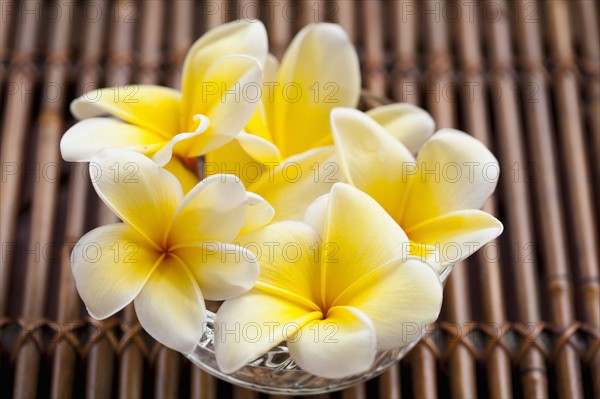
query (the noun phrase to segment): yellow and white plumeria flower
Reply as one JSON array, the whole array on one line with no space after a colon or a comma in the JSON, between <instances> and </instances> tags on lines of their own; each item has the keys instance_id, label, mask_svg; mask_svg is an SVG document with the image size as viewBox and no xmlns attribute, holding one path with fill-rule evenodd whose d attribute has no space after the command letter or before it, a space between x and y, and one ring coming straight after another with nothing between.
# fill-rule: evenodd
<instances>
[{"instance_id":1,"label":"yellow and white plumeria flower","mask_svg":"<svg viewBox=\"0 0 600 399\"><path fill-rule=\"evenodd\" d=\"M258 248L261 271L254 289L223 304L217 313L214 338L217 362L223 372L232 373L286 339L291 356L299 366L310 373L328 378L340 378L366 371L371 367L377 350L402 347L421 335L415 334L438 317L442 299L442 286L435 271L420 259L405 256L409 242L405 233L377 202L361 191L342 182L333 186L324 211L318 218L314 213L309 223L290 221L279 222L239 237L242 246Z\"/></svg>"},{"instance_id":2,"label":"yellow and white plumeria flower","mask_svg":"<svg viewBox=\"0 0 600 399\"><path fill-rule=\"evenodd\" d=\"M316 23L303 28L294 38L284 55L280 65L273 55L267 58L264 70L265 74L262 100L244 131L226 145L207 155L207 173L234 173L242 179L249 191L259 193L275 207L277 220L300 220L306 208L314 199L330 190L334 182L338 181L338 169L334 162L329 115L333 107L355 107L358 103L361 87L359 62L355 48L347 35L339 25L328 23Z\"/></svg>"},{"instance_id":3,"label":"yellow and white plumeria flower","mask_svg":"<svg viewBox=\"0 0 600 399\"><path fill-rule=\"evenodd\" d=\"M452 129L442 129L433 135L418 151L416 159L411 152L373 118L355 109L340 108L332 111L331 121L338 157L345 181L367 193L379 203L405 231L412 243L411 254L424 257L441 271L447 266L467 257L485 244L501 234L503 226L497 219L483 211L479 210L495 189L499 174L499 166L497 160L481 142L462 132ZM411 146L414 153L419 147L418 142L427 136L427 124L423 118L415 114L421 121L414 124L406 124L403 134L410 138L410 130L416 126L421 129L417 143ZM401 123L391 130L403 132ZM323 206L319 200L313 206ZM320 212L314 209L309 212Z\"/></svg>"},{"instance_id":4,"label":"yellow and white plumeria flower","mask_svg":"<svg viewBox=\"0 0 600 399\"><path fill-rule=\"evenodd\" d=\"M260 198L246 192L241 182L232 175L216 175L202 181L186 195L176 177L142 154L126 149L104 149L91 158L90 173L94 187L102 200L123 222L96 228L81 238L72 253L72 270L77 288L91 316L97 319L109 317L133 301L140 323L149 334L166 346L182 352L191 352L204 331L206 318L204 300L226 300L251 289L259 272L258 262L252 252L232 243L238 234L266 224L273 216L273 209Z\"/></svg>"},{"instance_id":5,"label":"yellow and white plumeria flower","mask_svg":"<svg viewBox=\"0 0 600 399\"><path fill-rule=\"evenodd\" d=\"M107 88L91 91L73 101L71 111L81 121L68 130L61 140L61 154L66 161L89 161L94 154L102 148L115 147L129 148L150 156L163 167L170 161L173 152L179 157L168 168L186 175L181 161L199 156L216 149L233 139L247 123L259 102L262 83L262 68L269 49L264 25L259 21L235 21L220 26L207 32L191 47L184 62L181 91L155 85L135 85ZM108 114L111 118L100 117Z\"/></svg>"}]
</instances>

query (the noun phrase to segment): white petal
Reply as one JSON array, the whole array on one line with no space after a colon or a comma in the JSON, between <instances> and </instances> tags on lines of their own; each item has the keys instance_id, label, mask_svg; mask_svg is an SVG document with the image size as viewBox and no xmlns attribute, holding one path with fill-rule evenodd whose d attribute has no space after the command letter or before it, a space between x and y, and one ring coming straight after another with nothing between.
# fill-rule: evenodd
<instances>
[{"instance_id":1,"label":"white petal","mask_svg":"<svg viewBox=\"0 0 600 399\"><path fill-rule=\"evenodd\" d=\"M273 54L268 54L265 60L264 68L264 72L265 82L276 83L277 81L277 77L280 64L277 58Z\"/></svg>"},{"instance_id":2,"label":"white petal","mask_svg":"<svg viewBox=\"0 0 600 399\"><path fill-rule=\"evenodd\" d=\"M246 219L240 234L243 234L257 229L269 223L273 219L275 212L274 208L266 201L263 198L256 194L248 192Z\"/></svg>"},{"instance_id":3,"label":"white petal","mask_svg":"<svg viewBox=\"0 0 600 399\"><path fill-rule=\"evenodd\" d=\"M308 208L304 216L304 220L303 221L313 227L321 237L324 237L325 231L324 232L325 224L327 217L327 211L329 199L329 194L326 194L314 200Z\"/></svg>"},{"instance_id":4,"label":"white petal","mask_svg":"<svg viewBox=\"0 0 600 399\"><path fill-rule=\"evenodd\" d=\"M386 129L390 134L410 150L415 156L421 147L434 132L435 127L435 123L431 115L424 110L411 104L405 103L396 103L378 107L368 111L367 114Z\"/></svg>"},{"instance_id":5,"label":"white petal","mask_svg":"<svg viewBox=\"0 0 600 399\"><path fill-rule=\"evenodd\" d=\"M278 72L278 96L274 96L274 108L270 125L276 143L285 157L303 152L318 146L331 144L330 128L328 123L331 110L335 107L356 107L360 94L360 70L356 49L345 32L339 25L327 23L306 25L294 38L285 53Z\"/></svg>"},{"instance_id":6,"label":"white petal","mask_svg":"<svg viewBox=\"0 0 600 399\"><path fill-rule=\"evenodd\" d=\"M272 96L275 94L274 89L280 84L277 80L277 74L279 67L279 61L273 55L269 54L266 59L263 70L263 94L260 102L256 108L254 113L245 128L248 133L255 135L270 142L274 142L270 124L273 120L273 116L275 100Z\"/></svg>"},{"instance_id":7,"label":"white petal","mask_svg":"<svg viewBox=\"0 0 600 399\"><path fill-rule=\"evenodd\" d=\"M103 319L112 315L122 309L136 297L150 276L160 257L159 253L148 246L144 238L128 226L122 223L117 223L103 226L95 229L83 236L75 246L72 252L71 267L77 289L91 316L97 319Z\"/></svg>"},{"instance_id":8,"label":"white petal","mask_svg":"<svg viewBox=\"0 0 600 399\"><path fill-rule=\"evenodd\" d=\"M501 234L503 230L503 224L492 216L480 210L463 210L445 214L436 218L427 220L407 231L411 241L435 248L436 261L440 264L440 269L464 259Z\"/></svg>"},{"instance_id":9,"label":"white petal","mask_svg":"<svg viewBox=\"0 0 600 399\"><path fill-rule=\"evenodd\" d=\"M143 153L151 153L164 143L164 139L149 130L111 118L89 118L81 121L72 126L62 137L60 143L61 154L64 160L72 162L89 162L93 155L105 148L126 148Z\"/></svg>"},{"instance_id":10,"label":"white petal","mask_svg":"<svg viewBox=\"0 0 600 399\"><path fill-rule=\"evenodd\" d=\"M386 349L401 347L419 338L426 325L436 320L440 311L442 300L442 286L436 273L430 266L418 259L409 257L405 260L399 259L393 261L353 284L346 292L336 299L335 304L356 307L366 314L373 323L377 334L377 348Z\"/></svg>"},{"instance_id":11,"label":"white petal","mask_svg":"<svg viewBox=\"0 0 600 399\"><path fill-rule=\"evenodd\" d=\"M186 267L172 257L167 257L155 271L135 300L135 308L140 324L152 337L167 347L183 353L191 353L204 332L206 327L206 312L203 297L195 282L194 278Z\"/></svg>"},{"instance_id":12,"label":"white petal","mask_svg":"<svg viewBox=\"0 0 600 399\"><path fill-rule=\"evenodd\" d=\"M249 186L249 190L260 195L268 201L275 209L274 221L295 220L302 220L308 206L318 197L329 192L333 184L341 180L340 167L336 161L333 146L318 148L287 158L275 167L271 164L259 181Z\"/></svg>"},{"instance_id":13,"label":"white petal","mask_svg":"<svg viewBox=\"0 0 600 399\"><path fill-rule=\"evenodd\" d=\"M187 194L177 209L174 220L169 233L169 245L176 245L191 242L213 241L222 242L231 242L240 232L245 222L247 210L247 193L242 183L234 175L213 175L203 180Z\"/></svg>"},{"instance_id":14,"label":"white petal","mask_svg":"<svg viewBox=\"0 0 600 399\"><path fill-rule=\"evenodd\" d=\"M356 281L393 260L405 257L409 251L408 238L404 232L376 201L360 190L344 183L338 183L333 186L329 199L321 265L322 270L321 277L323 287L323 295L326 306L330 306L333 300Z\"/></svg>"},{"instance_id":15,"label":"white petal","mask_svg":"<svg viewBox=\"0 0 600 399\"><path fill-rule=\"evenodd\" d=\"M260 99L262 83L262 71L259 63L255 58L239 55L224 57L218 60L211 66L204 77L202 84L205 89L194 101L192 108L196 114L206 115L210 120L211 126L204 134L196 136L190 143L186 153L189 158L203 155L224 145L233 139L244 127L250 119Z\"/></svg>"},{"instance_id":16,"label":"white petal","mask_svg":"<svg viewBox=\"0 0 600 399\"><path fill-rule=\"evenodd\" d=\"M182 146L189 145L189 140L194 138L205 132L210 127L210 121L205 115L196 114L193 119L198 123L198 127L192 132L185 132L176 134L173 138L154 155L152 159L161 166L165 166L171 159L175 145ZM185 156L188 151L182 150Z\"/></svg>"},{"instance_id":17,"label":"white petal","mask_svg":"<svg viewBox=\"0 0 600 399\"><path fill-rule=\"evenodd\" d=\"M478 140L462 132L451 129L442 129L435 134L425 144L420 151L417 158L417 169L411 180L410 193L400 223L407 230L419 223L428 219L437 217L450 212L467 209L479 209L494 191L498 180L499 170L498 162L491 152Z\"/></svg>"},{"instance_id":18,"label":"white petal","mask_svg":"<svg viewBox=\"0 0 600 399\"><path fill-rule=\"evenodd\" d=\"M243 235L237 238L238 244L252 251L257 257L260 264L260 273L257 283L257 287L297 302L302 303L306 306L318 310L319 306L315 304L321 303L320 280L320 260L321 240L313 229L305 223L294 221L287 221L274 223L265 227Z\"/></svg>"},{"instance_id":19,"label":"white petal","mask_svg":"<svg viewBox=\"0 0 600 399\"><path fill-rule=\"evenodd\" d=\"M340 164L346 180L354 186L365 192L375 199L394 219L398 220L404 206L409 190L407 171L414 170L414 158L407 148L397 141L377 123L362 112L355 109L345 108L337 108L331 112L331 123Z\"/></svg>"},{"instance_id":20,"label":"white petal","mask_svg":"<svg viewBox=\"0 0 600 399\"><path fill-rule=\"evenodd\" d=\"M106 115L111 115L130 123L154 132L158 135L167 140L179 131L181 96L179 92L170 88L152 85L128 85L120 87L111 87L91 91L78 98L71 103L71 111L76 118L83 119Z\"/></svg>"},{"instance_id":21,"label":"white petal","mask_svg":"<svg viewBox=\"0 0 600 399\"><path fill-rule=\"evenodd\" d=\"M365 372L370 369L376 355L376 338L374 326L367 316L359 310L354 308L338 306L330 309L326 317L322 320L315 320L305 326L288 341L290 355L301 368L315 375L331 379L342 378Z\"/></svg>"},{"instance_id":22,"label":"white petal","mask_svg":"<svg viewBox=\"0 0 600 399\"><path fill-rule=\"evenodd\" d=\"M320 313L278 297L266 294L254 289L247 293L225 302L218 311L215 322L215 334L214 341L217 364L221 370L226 373L234 372L290 337L307 323L322 316Z\"/></svg>"},{"instance_id":23,"label":"white petal","mask_svg":"<svg viewBox=\"0 0 600 399\"><path fill-rule=\"evenodd\" d=\"M249 250L233 244L213 242L205 242L194 245L178 248L173 251L191 270L204 297L209 300L219 301L229 299L239 295L251 289L254 285L259 273L259 265L254 254Z\"/></svg>"},{"instance_id":24,"label":"white petal","mask_svg":"<svg viewBox=\"0 0 600 399\"><path fill-rule=\"evenodd\" d=\"M183 190L176 177L162 168L145 156L134 151L122 149L104 149L95 155L90 162L90 174L94 188L105 204L120 218L127 224L135 229L157 247L162 245L166 229L171 222L176 209L183 197Z\"/></svg>"},{"instance_id":25,"label":"white petal","mask_svg":"<svg viewBox=\"0 0 600 399\"><path fill-rule=\"evenodd\" d=\"M256 135L240 132L236 138L244 151L254 159L262 163L273 162L277 162L281 159L279 149L272 143Z\"/></svg>"},{"instance_id":26,"label":"white petal","mask_svg":"<svg viewBox=\"0 0 600 399\"><path fill-rule=\"evenodd\" d=\"M213 64L222 57L236 54L250 56L255 58L263 65L267 54L268 42L266 30L262 22L255 20L239 20L223 24L207 32L194 43L188 52L183 67L183 80L182 84L184 117L188 118L200 112L194 109L195 100L202 97L206 73Z\"/></svg>"},{"instance_id":27,"label":"white petal","mask_svg":"<svg viewBox=\"0 0 600 399\"><path fill-rule=\"evenodd\" d=\"M264 164L274 165L280 163L280 154L278 149L274 144L267 140L256 135L247 133L242 131L231 141L219 148L207 154L205 158L205 168L207 175L222 173L231 173L237 176L248 187L252 184L258 182L267 169Z\"/></svg>"}]
</instances>

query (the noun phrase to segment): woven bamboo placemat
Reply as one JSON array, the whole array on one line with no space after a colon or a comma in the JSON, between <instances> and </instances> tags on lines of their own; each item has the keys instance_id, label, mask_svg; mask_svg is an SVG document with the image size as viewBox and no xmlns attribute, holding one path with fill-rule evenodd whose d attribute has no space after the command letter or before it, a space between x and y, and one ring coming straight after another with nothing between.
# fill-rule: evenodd
<instances>
[{"instance_id":1,"label":"woven bamboo placemat","mask_svg":"<svg viewBox=\"0 0 600 399\"><path fill-rule=\"evenodd\" d=\"M440 320L406 358L379 378L329 397L337 398L396 397L600 397L600 283L599 279L600 173L600 38L598 28L599 3L592 1L316 1L106 1L1 1L0 16L2 148L0 310L0 391L3 397L135 397L254 398L260 395L225 384L205 374L177 354L155 343L140 328L131 307L103 323L89 319L74 289L68 259L70 248L85 231L114 219L91 191L84 165L63 163L57 147L62 133L75 122L68 112L69 101L92 88L127 84L131 82L179 86L181 63L191 43L209 28L236 18L261 18L267 26L272 53L280 57L292 37L303 25L318 21L337 21L346 29L359 51L365 89L373 96L418 104L431 112L440 127L456 127L474 135L492 149L501 163L502 173L498 191L485 208L505 223L505 234L456 268L445 289L445 302Z\"/></svg>"}]
</instances>

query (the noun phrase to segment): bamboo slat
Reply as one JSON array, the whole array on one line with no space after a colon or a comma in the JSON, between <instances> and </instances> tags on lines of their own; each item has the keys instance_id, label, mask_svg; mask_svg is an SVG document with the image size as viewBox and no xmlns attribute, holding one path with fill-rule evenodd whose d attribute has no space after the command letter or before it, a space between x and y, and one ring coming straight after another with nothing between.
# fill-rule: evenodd
<instances>
[{"instance_id":1,"label":"bamboo slat","mask_svg":"<svg viewBox=\"0 0 600 399\"><path fill-rule=\"evenodd\" d=\"M461 14L465 16L458 21L458 29L457 36L459 44L458 53L460 68L459 82L465 131L469 132L489 148L494 150L492 136L490 130L489 114L486 104L487 97L485 91L487 82L484 72L484 60L481 54L481 42L479 34L481 25L477 18L468 18L469 12L469 2L462 1L458 3ZM502 296L502 276L499 258L498 241L494 241L475 254L476 269L474 274L478 275L476 280L481 288L478 293L481 303L482 320L500 328L506 321L505 302ZM494 347L487 359L488 365L486 374L489 394L494 398L508 398L512 396L511 387L510 357L501 347ZM495 195L487 201L483 209L490 214L498 215L497 200Z\"/></svg>"},{"instance_id":2,"label":"bamboo slat","mask_svg":"<svg viewBox=\"0 0 600 399\"><path fill-rule=\"evenodd\" d=\"M586 296L582 305L587 313L597 324L600 296L598 236L594 209L592 205L592 193L588 159L581 117L580 92L577 80L578 71L572 47L568 3L560 0L546 5L551 49L555 64L553 79L555 83L555 103L561 111L557 114L559 147L563 162L569 166L565 172L567 214L572 239L571 262L575 262L576 270L580 277L579 286ZM564 280L567 272L563 266L548 278L548 289L553 300L552 320L557 324L566 328L574 320L571 289ZM559 387L561 394L571 396L581 395L582 391L579 374L579 365L572 348L565 346L558 364L559 372L567 377ZM592 359L591 370L596 375L600 374L600 353ZM594 390L596 395L600 395L600 382L595 379Z\"/></svg>"},{"instance_id":3,"label":"bamboo slat","mask_svg":"<svg viewBox=\"0 0 600 399\"><path fill-rule=\"evenodd\" d=\"M447 18L439 18L438 11L439 7L447 3L429 1L422 4L426 11L432 10L433 12L427 13L426 26L430 34L426 36L426 45L430 70L426 79L427 106L435 119L437 128L457 128L456 114L457 92L453 84L454 61L449 46L449 30ZM449 277L445 290L445 302L444 306L446 319L455 323L463 329L470 318L470 310L468 292L466 285L469 277L466 262L460 262L454 266L453 274ZM458 340L454 351L450 354L448 367L450 374L450 394L454 397L471 398L476 396L475 371L474 360L466 347ZM448 396L448 392L440 391L440 396Z\"/></svg>"},{"instance_id":4,"label":"bamboo slat","mask_svg":"<svg viewBox=\"0 0 600 399\"><path fill-rule=\"evenodd\" d=\"M70 19L59 19L48 27L51 33L50 45L45 55L41 104L41 108L36 119L37 136L35 166L36 179L33 190L32 214L28 246L35 253L26 260L25 290L22 297L21 315L28 320L34 320L44 315L44 304L49 286L48 282L53 259L47 249L54 245L57 195L60 181L60 156L58 144L63 132L64 123L62 117L65 97L63 93L65 86L70 23ZM15 397L33 397L37 390L37 377L40 364L40 353L32 342L27 342L21 349L15 363Z\"/></svg>"},{"instance_id":5,"label":"bamboo slat","mask_svg":"<svg viewBox=\"0 0 600 399\"><path fill-rule=\"evenodd\" d=\"M135 24L131 23L139 18L137 6L133 3L125 1L117 1L112 4L100 3L103 11L107 15L110 32L108 36L108 59L104 79L104 86L121 86L129 83L131 76L132 57L130 53L133 46ZM110 344L107 336L102 336L90 348L87 359L86 389L85 393L86 397L106 397L111 396L113 391L115 354ZM97 220L99 225L113 223L118 220L104 204L98 203ZM121 385L135 386L136 380L131 378L129 380L121 382ZM129 359L125 356L123 362L128 363Z\"/></svg>"},{"instance_id":6,"label":"bamboo slat","mask_svg":"<svg viewBox=\"0 0 600 399\"><path fill-rule=\"evenodd\" d=\"M36 37L38 27L33 18L24 18L18 25L14 43L12 47L13 54L8 67L8 82L5 88L6 94L4 101L2 131L12 133L2 135L2 148L1 153L2 167L2 185L0 213L0 234L3 246L3 256L0 262L0 311L4 314L8 313L8 302L10 274L16 244L15 233L20 205L20 194L23 178L25 174L24 151L34 98L33 91L39 77L39 72L34 59L37 50ZM35 2L26 2L20 5L24 9L30 5L35 5ZM19 8L11 11L18 15L12 18L18 18Z\"/></svg>"},{"instance_id":7,"label":"bamboo slat","mask_svg":"<svg viewBox=\"0 0 600 399\"><path fill-rule=\"evenodd\" d=\"M271 52L280 59L293 36L305 25L326 20L340 23L358 49L367 102L376 106L381 98L412 103L428 109L439 127L452 127L466 131L487 145L500 161L502 171L497 192L483 208L504 222L505 233L466 261L457 264L447 284L442 317L406 357L375 380L320 398L481 397L600 397L600 206L600 60L599 3L592 0L510 1L424 0L280 0L268 3L256 0L174 1L155 0L5 1L0 4L0 80L1 150L0 230L2 249L0 264L0 394L17 398L124 397L263 398L268 396L223 383L192 365L180 355L154 342L140 327L132 307L100 323L89 319L76 292L69 265L70 248L86 231L117 219L99 200L86 177L87 165L62 162L58 147L61 134L75 122L68 110L69 101L94 88L135 83L180 87L183 60L192 42L208 29L238 18L260 18L267 28Z\"/></svg>"},{"instance_id":8,"label":"bamboo slat","mask_svg":"<svg viewBox=\"0 0 600 399\"><path fill-rule=\"evenodd\" d=\"M498 20L491 19L484 21L490 44L489 52L491 65L490 80L500 93L492 113L495 122L497 150L502 172L500 184L505 222L504 246L510 248L504 256L509 258L506 263L511 267L511 286L517 292L508 291L509 295L516 295L515 318L524 323L541 321L541 315L534 246L535 242L531 219L531 205L529 192L524 175L527 163L524 149L522 127L519 108L512 91L515 85L513 56L511 46L509 18L506 2L488 2L497 9ZM542 353L533 347L525 353L520 369L523 392L526 397L548 397L546 366Z\"/></svg>"}]
</instances>

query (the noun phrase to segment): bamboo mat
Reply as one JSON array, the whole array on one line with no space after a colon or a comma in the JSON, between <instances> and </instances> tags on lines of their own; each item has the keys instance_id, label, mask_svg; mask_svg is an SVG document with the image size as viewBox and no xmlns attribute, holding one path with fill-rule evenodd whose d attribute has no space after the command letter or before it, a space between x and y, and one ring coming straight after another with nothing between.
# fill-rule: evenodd
<instances>
[{"instance_id":1,"label":"bamboo mat","mask_svg":"<svg viewBox=\"0 0 600 399\"><path fill-rule=\"evenodd\" d=\"M1 1L1 162L0 389L2 397L143 397L256 398L260 395L220 382L194 367L181 356L157 344L141 331L131 307L103 323L89 319L75 291L68 261L70 248L84 232L114 219L90 188L84 165L63 163L57 147L62 133L75 122L67 110L71 99L94 88L135 82L178 87L183 59L191 43L209 28L236 18L261 18L269 31L271 51L280 57L294 33L307 23L326 20L340 22L355 43L360 54L364 88L373 96L418 104L432 113L439 127L455 127L469 132L489 146L501 162L502 173L498 191L485 207L505 224L504 235L456 267L446 287L444 307L439 322L429 328L427 336L405 359L380 377L327 398L448 397L600 397L600 282L599 278L600 174L600 38L598 28L599 3L592 1L316 1L157 1Z\"/></svg>"}]
</instances>

